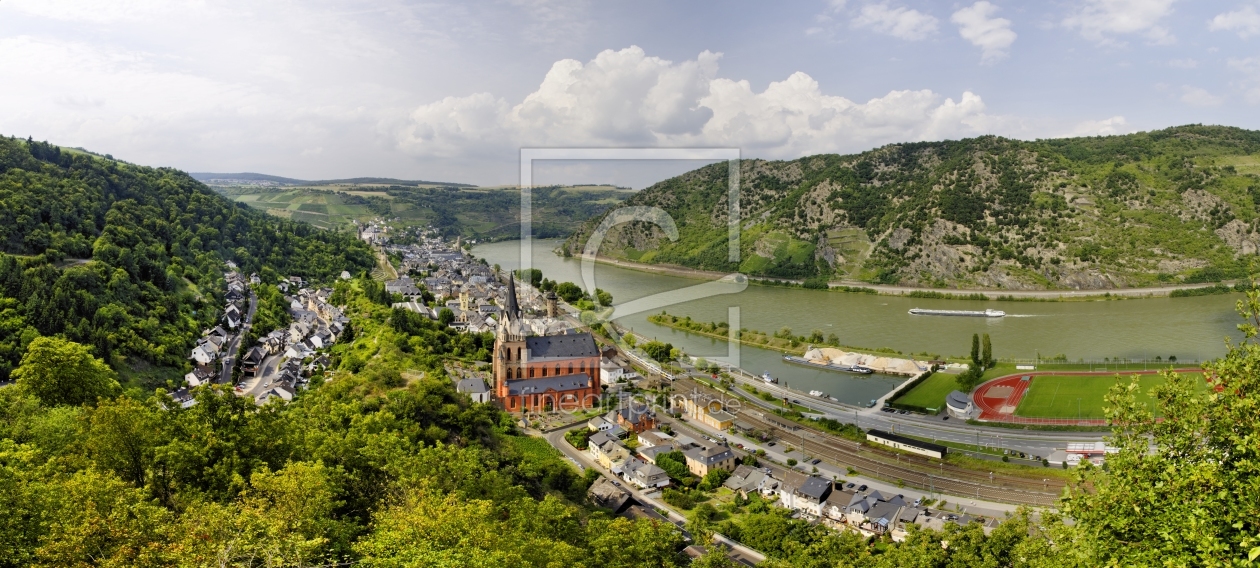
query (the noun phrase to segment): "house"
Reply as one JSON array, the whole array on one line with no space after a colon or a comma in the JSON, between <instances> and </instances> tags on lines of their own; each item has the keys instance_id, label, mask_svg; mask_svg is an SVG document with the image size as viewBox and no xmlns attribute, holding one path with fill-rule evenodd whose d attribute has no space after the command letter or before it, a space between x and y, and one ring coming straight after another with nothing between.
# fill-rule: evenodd
<instances>
[{"instance_id":1,"label":"house","mask_svg":"<svg viewBox=\"0 0 1260 568\"><path fill-rule=\"evenodd\" d=\"M631 406L626 408L610 411L604 418L606 420L619 426L628 431L637 433L646 431L656 427L656 423L654 413L648 408L636 408Z\"/></svg>"},{"instance_id":2,"label":"house","mask_svg":"<svg viewBox=\"0 0 1260 568\"><path fill-rule=\"evenodd\" d=\"M635 503L630 493L601 475L590 487L587 494L592 503L599 507L612 510L614 514L619 514Z\"/></svg>"},{"instance_id":3,"label":"house","mask_svg":"<svg viewBox=\"0 0 1260 568\"><path fill-rule=\"evenodd\" d=\"M718 444L710 447L689 448L683 452L686 459L688 469L696 476L703 477L713 469L723 469L732 472L736 466L736 458L730 447Z\"/></svg>"},{"instance_id":4,"label":"house","mask_svg":"<svg viewBox=\"0 0 1260 568\"><path fill-rule=\"evenodd\" d=\"M638 433L637 439L641 447L647 447L667 445L671 443L675 438L659 430L654 429Z\"/></svg>"},{"instance_id":5,"label":"house","mask_svg":"<svg viewBox=\"0 0 1260 568\"><path fill-rule=\"evenodd\" d=\"M590 446L601 446L610 441L615 442L619 439L614 436L602 431L596 431L588 437L588 450Z\"/></svg>"},{"instance_id":6,"label":"house","mask_svg":"<svg viewBox=\"0 0 1260 568\"><path fill-rule=\"evenodd\" d=\"M490 401L490 391L484 380L480 378L466 378L459 381L456 386L457 392L466 394L471 398L473 402L485 403Z\"/></svg>"},{"instance_id":7,"label":"house","mask_svg":"<svg viewBox=\"0 0 1260 568\"><path fill-rule=\"evenodd\" d=\"M594 432L599 432L606 431L613 428L616 425L600 416L597 416L590 419L587 423L589 429Z\"/></svg>"},{"instance_id":8,"label":"house","mask_svg":"<svg viewBox=\"0 0 1260 568\"><path fill-rule=\"evenodd\" d=\"M250 348L241 360L242 366L242 371L252 376L256 376L262 363L266 356L265 350L259 346L255 346Z\"/></svg>"},{"instance_id":9,"label":"house","mask_svg":"<svg viewBox=\"0 0 1260 568\"><path fill-rule=\"evenodd\" d=\"M599 365L600 375L600 382L604 385L610 385L614 384L619 380L625 376L625 369L613 362L606 359L601 361Z\"/></svg>"},{"instance_id":10,"label":"house","mask_svg":"<svg viewBox=\"0 0 1260 568\"><path fill-rule=\"evenodd\" d=\"M762 470L748 465L739 465L723 485L729 489L746 497L751 493L759 492L763 486L768 477L766 473Z\"/></svg>"},{"instance_id":11,"label":"house","mask_svg":"<svg viewBox=\"0 0 1260 568\"><path fill-rule=\"evenodd\" d=\"M617 441L609 441L602 445L592 444L588 444L588 450L596 461L603 467L615 473L620 473L625 460L630 457L628 449Z\"/></svg>"},{"instance_id":12,"label":"house","mask_svg":"<svg viewBox=\"0 0 1260 568\"><path fill-rule=\"evenodd\" d=\"M806 512L816 517L823 517L823 506L833 487L831 481L814 475L807 475L792 471L787 471L778 490L781 506Z\"/></svg>"},{"instance_id":13,"label":"house","mask_svg":"<svg viewBox=\"0 0 1260 568\"><path fill-rule=\"evenodd\" d=\"M855 494L851 499L851 503L846 509L844 521L868 535L884 534L892 529L906 504L901 495L889 495L875 490L865 494Z\"/></svg>"},{"instance_id":14,"label":"house","mask_svg":"<svg viewBox=\"0 0 1260 568\"><path fill-rule=\"evenodd\" d=\"M181 388L175 391L174 391L169 394L173 400L179 404L181 408L189 408L196 405L197 401L189 390L188 388Z\"/></svg>"},{"instance_id":15,"label":"house","mask_svg":"<svg viewBox=\"0 0 1260 568\"><path fill-rule=\"evenodd\" d=\"M845 514L850 504L854 502L853 499L855 492L851 490L842 490L837 487L828 495L826 501L823 505L823 516L834 521L845 522Z\"/></svg>"},{"instance_id":16,"label":"house","mask_svg":"<svg viewBox=\"0 0 1260 568\"><path fill-rule=\"evenodd\" d=\"M670 484L670 479L667 473L661 468L653 463L634 457L628 457L622 467L622 477L627 481L642 489L662 488Z\"/></svg>"},{"instance_id":17,"label":"house","mask_svg":"<svg viewBox=\"0 0 1260 568\"><path fill-rule=\"evenodd\" d=\"M711 395L703 394L693 396L675 395L670 403L676 408L681 406L684 414L687 418L698 421L718 430L726 430L734 426L735 417L725 410L723 401L717 397Z\"/></svg>"},{"instance_id":18,"label":"house","mask_svg":"<svg viewBox=\"0 0 1260 568\"><path fill-rule=\"evenodd\" d=\"M204 338L199 341L192 351L190 358L194 360L200 365L206 365L218 359L219 350L219 344Z\"/></svg>"}]
</instances>

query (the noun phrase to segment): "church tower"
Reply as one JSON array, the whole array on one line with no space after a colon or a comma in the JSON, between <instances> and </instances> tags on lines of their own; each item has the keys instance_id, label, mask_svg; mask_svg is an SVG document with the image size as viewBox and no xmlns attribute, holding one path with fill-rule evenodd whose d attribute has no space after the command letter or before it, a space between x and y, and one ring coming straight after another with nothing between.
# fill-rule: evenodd
<instances>
[{"instance_id":1,"label":"church tower","mask_svg":"<svg viewBox=\"0 0 1260 568\"><path fill-rule=\"evenodd\" d=\"M507 391L506 380L511 379L526 378L528 351L525 344L525 338L530 335L528 327L521 320L521 312L517 298L514 276L510 275L502 320L497 330L492 365L496 396L506 396Z\"/></svg>"}]
</instances>

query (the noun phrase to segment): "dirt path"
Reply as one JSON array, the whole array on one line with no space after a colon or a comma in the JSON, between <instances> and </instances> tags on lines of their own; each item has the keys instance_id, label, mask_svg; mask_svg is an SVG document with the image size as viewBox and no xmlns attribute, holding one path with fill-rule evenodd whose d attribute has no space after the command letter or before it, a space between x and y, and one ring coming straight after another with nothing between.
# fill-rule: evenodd
<instances>
[{"instance_id":1,"label":"dirt path","mask_svg":"<svg viewBox=\"0 0 1260 568\"><path fill-rule=\"evenodd\" d=\"M883 285L847 280L829 282L832 287L846 286L872 289L883 295L904 295L914 292L936 292L956 295L983 294L991 298L998 296L1007 296L1015 298L1044 299L1079 299L1100 297L1104 295L1131 297L1163 297L1174 291L1211 287L1218 283L1204 283L1141 288L1098 289L1082 290L1017 290L995 289L960 289ZM627 269L693 279L712 280L729 275L719 272L695 269L674 265L651 265L598 256L596 262ZM752 276L749 281L769 281L801 283L797 280ZM1234 282L1221 282L1230 286Z\"/></svg>"}]
</instances>

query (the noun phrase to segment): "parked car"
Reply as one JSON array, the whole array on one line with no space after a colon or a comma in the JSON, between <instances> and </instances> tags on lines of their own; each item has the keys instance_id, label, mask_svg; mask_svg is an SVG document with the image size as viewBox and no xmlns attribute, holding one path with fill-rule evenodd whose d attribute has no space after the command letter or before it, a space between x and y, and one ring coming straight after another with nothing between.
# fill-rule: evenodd
<instances>
[{"instance_id":1,"label":"parked car","mask_svg":"<svg viewBox=\"0 0 1260 568\"><path fill-rule=\"evenodd\" d=\"M950 419L950 416L947 415L942 418L942 421L946 421Z\"/></svg>"},{"instance_id":2,"label":"parked car","mask_svg":"<svg viewBox=\"0 0 1260 568\"><path fill-rule=\"evenodd\" d=\"M776 442L771 442L767 443L767 446L772 447L776 445Z\"/></svg>"},{"instance_id":3,"label":"parked car","mask_svg":"<svg viewBox=\"0 0 1260 568\"><path fill-rule=\"evenodd\" d=\"M858 486L857 492L863 492L867 490L868 486L864 484L859 487Z\"/></svg>"},{"instance_id":4,"label":"parked car","mask_svg":"<svg viewBox=\"0 0 1260 568\"><path fill-rule=\"evenodd\" d=\"M818 465L822 460L817 458L809 462L813 465Z\"/></svg>"},{"instance_id":5,"label":"parked car","mask_svg":"<svg viewBox=\"0 0 1260 568\"><path fill-rule=\"evenodd\" d=\"M852 482L848 482L845 486L844 485L845 489L852 489L854 488L856 484Z\"/></svg>"}]
</instances>

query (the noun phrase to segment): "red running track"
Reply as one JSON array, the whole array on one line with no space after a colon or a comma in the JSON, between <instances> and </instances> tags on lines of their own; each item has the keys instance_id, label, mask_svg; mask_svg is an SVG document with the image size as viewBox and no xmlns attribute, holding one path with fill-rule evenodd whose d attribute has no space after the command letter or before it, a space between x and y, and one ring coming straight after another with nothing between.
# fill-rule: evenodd
<instances>
[{"instance_id":1,"label":"red running track","mask_svg":"<svg viewBox=\"0 0 1260 568\"><path fill-rule=\"evenodd\" d=\"M1156 374L1163 370L1145 370L1141 371L1062 372L1054 371L1033 371L995 378L978 386L972 394L973 403L982 411L977 420L1010 423L1040 425L1070 425L1093 426L1106 425L1106 420L1096 419L1089 420L1019 417L1014 415L1014 411L1018 406L1031 384L1033 378L1040 375L1077 376L1105 376L1141 374ZM990 389L1009 386L1010 393L990 393ZM1203 372L1198 368L1174 369L1180 372ZM1030 377L1030 381L1023 381L1022 377ZM1009 412L1002 411L1009 408Z\"/></svg>"}]
</instances>

